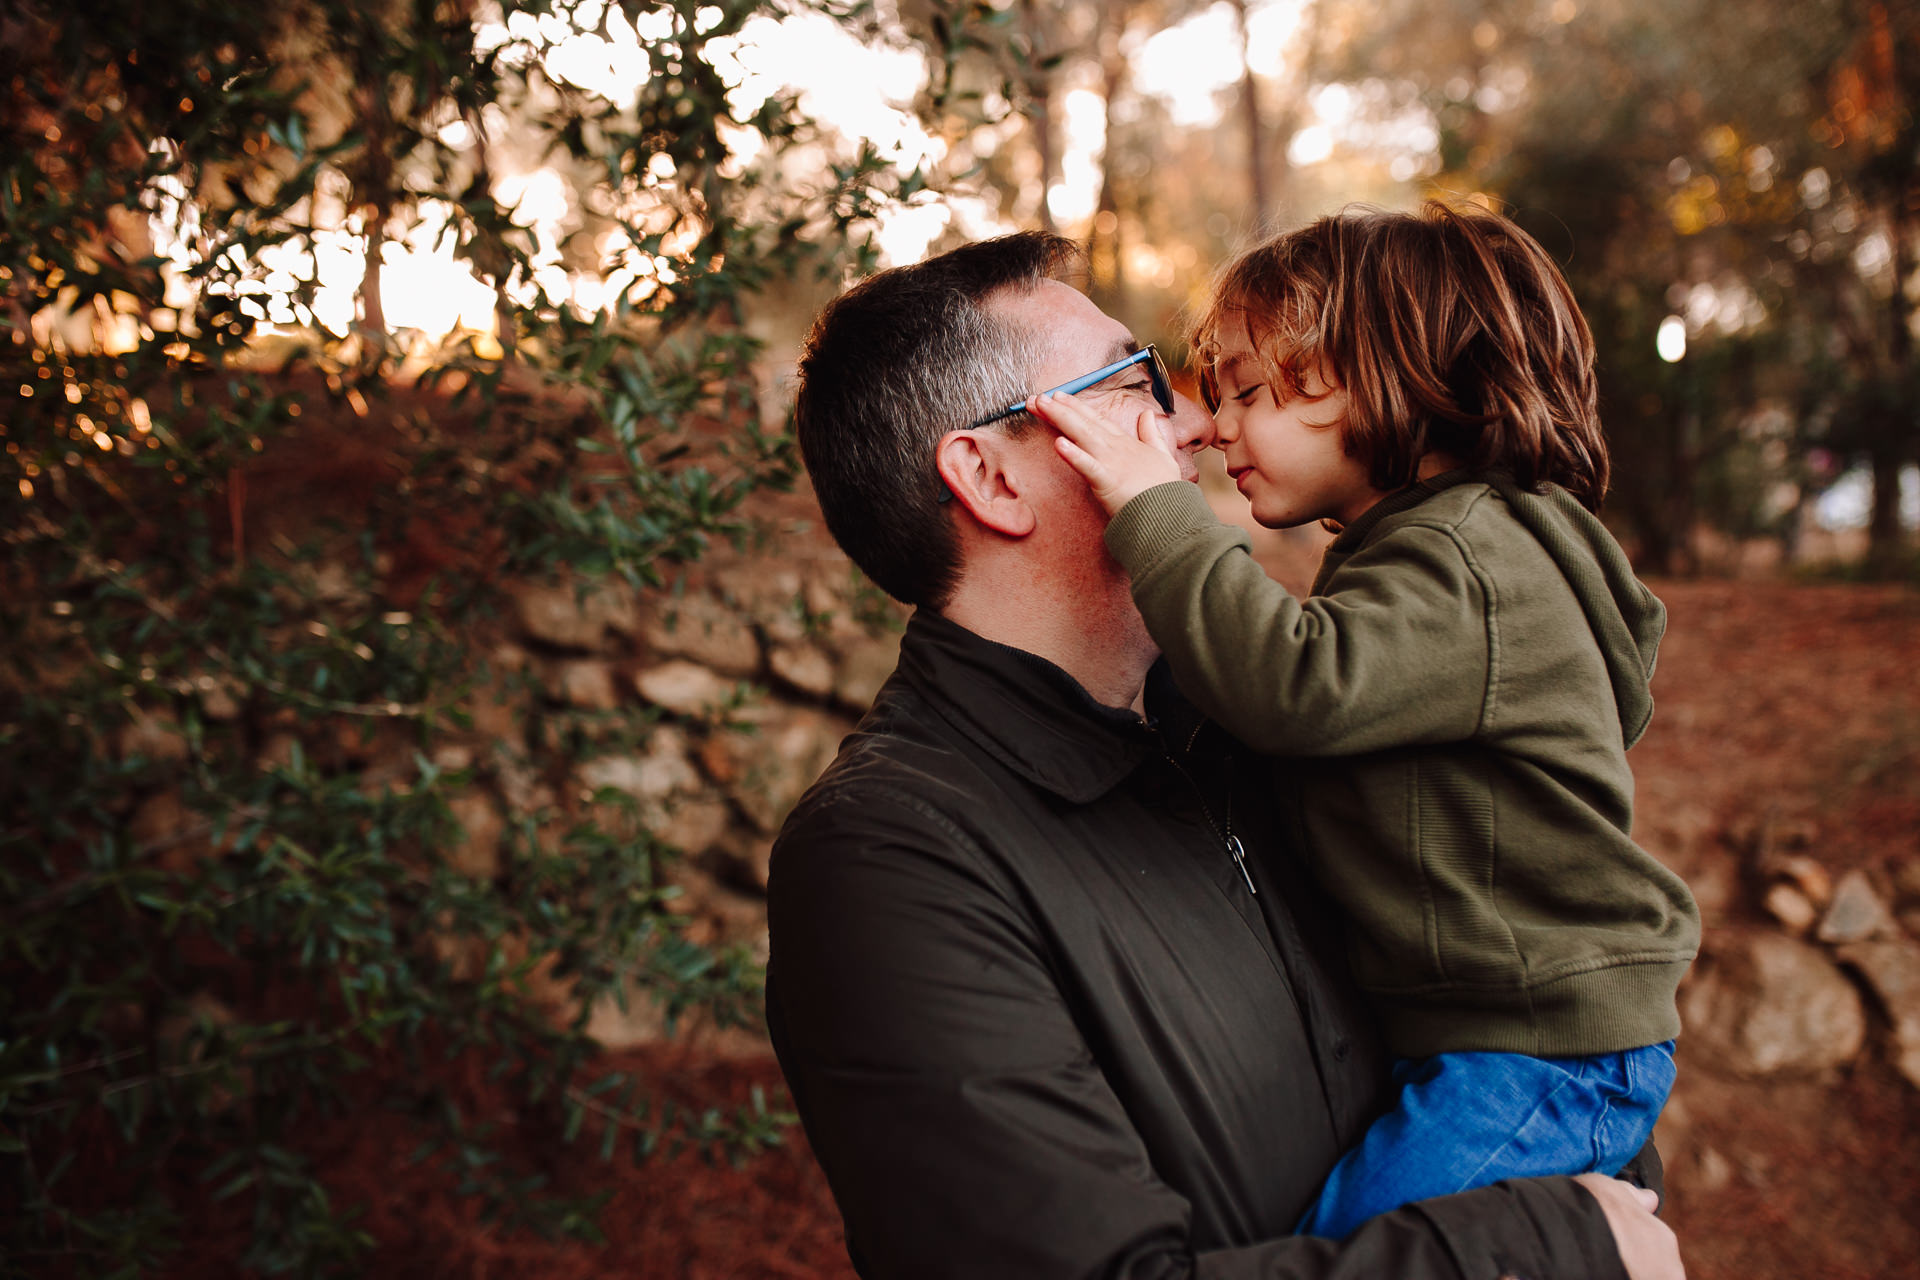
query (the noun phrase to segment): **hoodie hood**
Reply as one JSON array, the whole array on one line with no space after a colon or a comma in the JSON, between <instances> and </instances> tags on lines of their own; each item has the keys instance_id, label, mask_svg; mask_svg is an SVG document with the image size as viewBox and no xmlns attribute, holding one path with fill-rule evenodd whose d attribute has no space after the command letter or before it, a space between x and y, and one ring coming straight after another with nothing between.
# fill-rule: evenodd
<instances>
[{"instance_id":1,"label":"hoodie hood","mask_svg":"<svg viewBox=\"0 0 1920 1280\"><path fill-rule=\"evenodd\" d=\"M1442 473L1386 497L1344 529L1329 548L1311 591L1319 595L1335 570L1360 546L1383 519L1420 505L1436 493L1462 484L1483 484L1494 490L1554 561L1575 594L1604 657L1613 690L1624 743L1629 749L1638 741L1650 721L1654 705L1649 685L1665 625L1665 606L1635 576L1623 550L1601 522L1566 491L1550 484L1538 493L1527 491L1505 472L1465 468Z\"/></svg>"},{"instance_id":2,"label":"hoodie hood","mask_svg":"<svg viewBox=\"0 0 1920 1280\"><path fill-rule=\"evenodd\" d=\"M1654 709L1650 685L1666 620L1664 604L1635 576L1623 550L1598 519L1562 488L1550 485L1541 493L1527 492L1505 474L1482 473L1474 478L1491 485L1556 563L1578 599L1603 654L1612 684L1625 746L1632 747L1645 731Z\"/></svg>"}]
</instances>

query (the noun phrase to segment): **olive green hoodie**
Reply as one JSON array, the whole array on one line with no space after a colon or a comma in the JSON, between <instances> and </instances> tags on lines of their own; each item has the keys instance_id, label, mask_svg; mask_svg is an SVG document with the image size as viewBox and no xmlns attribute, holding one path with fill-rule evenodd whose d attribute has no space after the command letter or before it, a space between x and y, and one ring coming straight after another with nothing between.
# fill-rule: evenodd
<instances>
[{"instance_id":1,"label":"olive green hoodie","mask_svg":"<svg viewBox=\"0 0 1920 1280\"><path fill-rule=\"evenodd\" d=\"M1651 718L1650 679L1665 612L1601 524L1561 489L1529 494L1503 474L1454 471L1386 498L1345 529L1329 548L1309 598L1296 600L1254 564L1244 532L1220 524L1192 484L1163 484L1135 498L1111 522L1106 543L1131 576L1135 600L1186 694L1250 747L1274 756L1274 779L1297 796L1302 847L1316 875L1346 910L1354 974L1376 1004L1394 1050L1409 1057L1472 1049L1574 1057L1637 1047L1677 1036L1676 988L1699 943L1698 912L1684 883L1631 841L1633 780L1625 756Z\"/></svg>"}]
</instances>

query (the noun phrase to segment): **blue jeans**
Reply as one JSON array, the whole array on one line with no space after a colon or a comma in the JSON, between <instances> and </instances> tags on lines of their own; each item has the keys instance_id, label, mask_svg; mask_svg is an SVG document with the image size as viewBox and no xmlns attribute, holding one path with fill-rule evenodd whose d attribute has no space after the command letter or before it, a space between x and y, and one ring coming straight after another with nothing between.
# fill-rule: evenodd
<instances>
[{"instance_id":1,"label":"blue jeans","mask_svg":"<svg viewBox=\"0 0 1920 1280\"><path fill-rule=\"evenodd\" d=\"M1491 1184L1507 1178L1597 1172L1616 1175L1647 1141L1674 1081L1673 1041L1627 1051L1581 1058L1546 1059L1511 1053L1463 1052L1398 1062L1393 1072L1400 1099L1333 1168L1317 1202L1296 1227L1297 1234L1343 1239L1367 1219L1411 1202Z\"/></svg>"}]
</instances>

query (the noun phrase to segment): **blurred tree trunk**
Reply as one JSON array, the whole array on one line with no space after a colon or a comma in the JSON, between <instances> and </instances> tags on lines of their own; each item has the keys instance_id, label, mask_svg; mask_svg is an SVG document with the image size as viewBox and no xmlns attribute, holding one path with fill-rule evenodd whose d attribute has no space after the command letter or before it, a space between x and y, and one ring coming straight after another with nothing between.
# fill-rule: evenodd
<instances>
[{"instance_id":1,"label":"blurred tree trunk","mask_svg":"<svg viewBox=\"0 0 1920 1280\"><path fill-rule=\"evenodd\" d=\"M1907 293L1915 275L1913 209L1920 196L1920 164L1916 163L1915 148L1920 142L1913 109L1920 92L1920 75L1915 74L1916 42L1920 42L1920 14L1911 0L1867 4L1863 37L1850 56L1831 72L1828 83L1829 118L1853 151L1861 189L1871 206L1878 205L1892 257L1892 283L1881 318L1872 327L1880 331L1864 353L1871 367L1870 380L1878 386L1864 447L1872 475L1868 567L1877 574L1897 571L1904 556L1904 534L1900 518L1900 476L1904 465L1920 453L1920 405L1913 362L1913 304Z\"/></svg>"},{"instance_id":2,"label":"blurred tree trunk","mask_svg":"<svg viewBox=\"0 0 1920 1280\"><path fill-rule=\"evenodd\" d=\"M1270 129L1272 143L1269 152L1268 186L1269 216L1282 214L1286 206L1292 171L1287 147L1306 114L1307 100L1325 55L1326 5L1323 0L1311 0L1302 11L1300 25L1301 57L1293 91L1287 96Z\"/></svg>"},{"instance_id":3,"label":"blurred tree trunk","mask_svg":"<svg viewBox=\"0 0 1920 1280\"><path fill-rule=\"evenodd\" d=\"M1056 227L1048 196L1055 183L1059 162L1055 144L1051 107L1052 55L1043 51L1050 47L1048 24L1037 0L1021 0L1021 13L1028 46L1027 92L1030 104L1029 122L1039 163L1040 187L1037 217L1041 229L1052 233Z\"/></svg>"},{"instance_id":4,"label":"blurred tree trunk","mask_svg":"<svg viewBox=\"0 0 1920 1280\"><path fill-rule=\"evenodd\" d=\"M1049 198L1054 184L1058 161L1053 144L1053 134L1050 107L1050 89L1043 78L1030 87L1033 105L1032 127L1035 132L1040 171L1040 189L1037 215L1041 229L1050 232L1057 230Z\"/></svg>"},{"instance_id":5,"label":"blurred tree trunk","mask_svg":"<svg viewBox=\"0 0 1920 1280\"><path fill-rule=\"evenodd\" d=\"M517 346L517 330L514 307L507 292L510 267L503 263L493 263L494 270L488 273L495 297L494 310L495 338L501 350L501 360L512 361ZM490 140L486 130L484 112L476 105L465 113L474 141L474 188L491 200L493 189Z\"/></svg>"},{"instance_id":6,"label":"blurred tree trunk","mask_svg":"<svg viewBox=\"0 0 1920 1280\"><path fill-rule=\"evenodd\" d=\"M1319 69L1326 26L1324 2L1309 0L1302 11L1297 39L1301 50L1295 86L1276 115L1271 119L1252 65L1247 0L1230 0L1234 13L1242 72L1240 102L1242 125L1246 138L1250 225L1262 235L1285 203L1291 168L1286 148L1306 112L1307 97Z\"/></svg>"},{"instance_id":7,"label":"blurred tree trunk","mask_svg":"<svg viewBox=\"0 0 1920 1280\"><path fill-rule=\"evenodd\" d=\"M377 206L369 213L366 237L366 252L359 292L363 326L373 338L366 349L370 353L388 333L381 294L382 252L386 238L385 234L386 208Z\"/></svg>"},{"instance_id":8,"label":"blurred tree trunk","mask_svg":"<svg viewBox=\"0 0 1920 1280\"><path fill-rule=\"evenodd\" d=\"M1868 558L1870 569L1876 573L1896 572L1904 557L1904 533L1900 519L1900 477L1906 460L1890 447L1878 447L1871 454L1872 494L1868 528L1869 541Z\"/></svg>"},{"instance_id":9,"label":"blurred tree trunk","mask_svg":"<svg viewBox=\"0 0 1920 1280\"><path fill-rule=\"evenodd\" d=\"M1131 15L1131 5L1118 4L1103 8L1096 41L1101 70L1104 116L1104 135L1096 207L1088 242L1091 297L1111 314L1124 314L1126 287L1123 238L1119 214L1117 160L1120 149L1116 139L1115 103L1128 87L1131 66L1121 49L1121 39Z\"/></svg>"},{"instance_id":10,"label":"blurred tree trunk","mask_svg":"<svg viewBox=\"0 0 1920 1280\"><path fill-rule=\"evenodd\" d=\"M1904 199L1894 199L1889 210L1888 227L1894 259L1894 284L1888 300L1888 353L1892 385L1900 390L1886 407L1884 420L1875 424L1869 453L1873 481L1869 528L1869 568L1876 572L1894 572L1903 558L1904 539L1900 516L1900 476L1914 446L1916 408L1910 396L1915 381L1911 375L1913 306L1906 293L1914 272L1911 220Z\"/></svg>"},{"instance_id":11,"label":"blurred tree trunk","mask_svg":"<svg viewBox=\"0 0 1920 1280\"><path fill-rule=\"evenodd\" d=\"M359 361L364 369L377 368L385 358L388 332L381 291L382 254L395 201L394 163L389 151L392 128L388 84L376 77L362 82L357 95L361 125L367 140L364 149L347 171L365 218L366 252L358 295L364 332Z\"/></svg>"},{"instance_id":12,"label":"blurred tree trunk","mask_svg":"<svg viewBox=\"0 0 1920 1280\"><path fill-rule=\"evenodd\" d=\"M1239 53L1242 72L1240 104L1247 145L1247 168L1250 224L1257 229L1264 230L1271 211L1267 147L1267 139L1257 79L1251 66L1247 0L1230 0L1239 39Z\"/></svg>"}]
</instances>

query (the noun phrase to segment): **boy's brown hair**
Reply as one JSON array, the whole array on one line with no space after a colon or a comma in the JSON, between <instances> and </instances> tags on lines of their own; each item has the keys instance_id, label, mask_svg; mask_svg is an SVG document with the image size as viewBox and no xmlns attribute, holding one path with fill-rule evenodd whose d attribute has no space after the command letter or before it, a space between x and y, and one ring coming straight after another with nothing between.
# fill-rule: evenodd
<instances>
[{"instance_id":1,"label":"boy's brown hair","mask_svg":"<svg viewBox=\"0 0 1920 1280\"><path fill-rule=\"evenodd\" d=\"M1556 483L1593 511L1606 493L1610 467L1598 416L1592 336L1558 267L1537 241L1508 219L1484 210L1429 201L1416 213L1352 208L1273 238L1243 253L1226 268L1193 332L1208 407L1219 407L1218 358L1223 333L1242 325L1278 402L1301 394L1317 367L1350 395L1349 410L1340 426L1345 451L1367 466L1373 487L1389 493L1415 483L1422 455L1437 450L1469 466L1506 470L1527 490Z\"/></svg>"}]
</instances>

